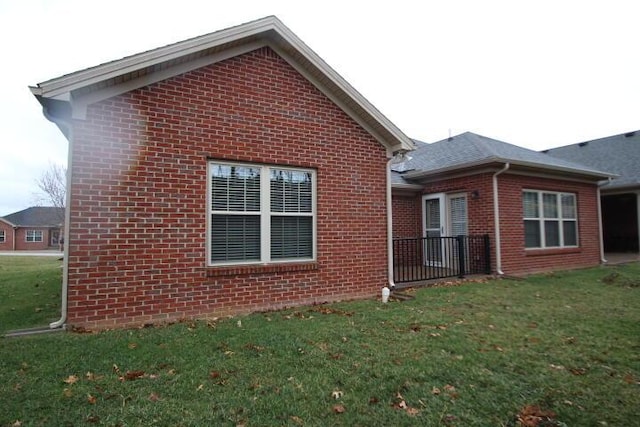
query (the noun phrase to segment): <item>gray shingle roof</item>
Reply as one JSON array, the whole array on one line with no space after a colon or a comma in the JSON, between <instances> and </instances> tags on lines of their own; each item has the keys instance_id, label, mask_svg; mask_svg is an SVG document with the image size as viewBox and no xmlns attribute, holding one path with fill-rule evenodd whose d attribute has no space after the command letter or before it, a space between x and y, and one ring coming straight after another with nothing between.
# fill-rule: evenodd
<instances>
[{"instance_id":1,"label":"gray shingle roof","mask_svg":"<svg viewBox=\"0 0 640 427\"><path fill-rule=\"evenodd\" d=\"M30 208L4 216L3 219L16 226L25 227L59 227L64 221L64 208L48 207L30 207Z\"/></svg>"},{"instance_id":2,"label":"gray shingle roof","mask_svg":"<svg viewBox=\"0 0 640 427\"><path fill-rule=\"evenodd\" d=\"M610 174L599 169L524 148L469 132L467 132L450 138L430 144L416 142L417 149L409 153L411 159L393 168L397 172L392 175L392 182L397 184L409 183L411 178L423 174L437 173L443 171L448 171L497 162L509 162L515 165L534 167L541 170L558 171L592 176L596 178L603 179Z\"/></svg>"},{"instance_id":3,"label":"gray shingle roof","mask_svg":"<svg viewBox=\"0 0 640 427\"><path fill-rule=\"evenodd\" d=\"M607 170L620 176L602 187L608 190L630 187L640 187L640 131L635 131L622 134L551 149L543 151L549 155L561 159L569 159L589 166L596 169Z\"/></svg>"}]
</instances>

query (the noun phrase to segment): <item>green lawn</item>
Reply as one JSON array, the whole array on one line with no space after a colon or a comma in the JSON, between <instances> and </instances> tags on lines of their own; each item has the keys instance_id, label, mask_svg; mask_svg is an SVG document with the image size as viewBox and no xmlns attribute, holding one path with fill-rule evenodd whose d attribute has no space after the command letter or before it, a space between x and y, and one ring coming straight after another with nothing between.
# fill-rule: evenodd
<instances>
[{"instance_id":1,"label":"green lawn","mask_svg":"<svg viewBox=\"0 0 640 427\"><path fill-rule=\"evenodd\" d=\"M532 277L523 281L502 280L414 291L415 300L385 304L372 300L300 308L208 322L185 322L166 327L113 331L96 334L55 334L0 340L0 426L22 425L189 426L353 425L516 426L518 414L533 426L637 426L640 396L640 264L614 268L600 268ZM13 272L8 266L2 270L3 277Z\"/></svg>"},{"instance_id":2,"label":"green lawn","mask_svg":"<svg viewBox=\"0 0 640 427\"><path fill-rule=\"evenodd\" d=\"M0 335L12 330L33 327L44 326L60 317L62 262L54 257L0 256Z\"/></svg>"}]
</instances>

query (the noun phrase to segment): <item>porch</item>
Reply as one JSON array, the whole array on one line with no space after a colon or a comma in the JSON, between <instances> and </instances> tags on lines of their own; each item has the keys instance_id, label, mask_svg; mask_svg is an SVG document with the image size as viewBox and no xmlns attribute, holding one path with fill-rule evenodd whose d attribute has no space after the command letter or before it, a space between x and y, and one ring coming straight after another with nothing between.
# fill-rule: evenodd
<instances>
[{"instance_id":1,"label":"porch","mask_svg":"<svg viewBox=\"0 0 640 427\"><path fill-rule=\"evenodd\" d=\"M488 235L472 236L461 235L454 237L436 237L398 238L393 240L394 283L401 284L454 277L463 278L468 275L481 274L491 274L490 239Z\"/></svg>"}]
</instances>

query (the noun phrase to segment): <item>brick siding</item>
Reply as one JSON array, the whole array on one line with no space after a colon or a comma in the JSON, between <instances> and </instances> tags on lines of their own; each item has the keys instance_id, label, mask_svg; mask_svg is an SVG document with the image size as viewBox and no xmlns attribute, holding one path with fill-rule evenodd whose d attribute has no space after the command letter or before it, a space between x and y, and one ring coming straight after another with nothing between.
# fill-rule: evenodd
<instances>
[{"instance_id":1,"label":"brick siding","mask_svg":"<svg viewBox=\"0 0 640 427\"><path fill-rule=\"evenodd\" d=\"M597 265L600 260L599 237L597 211L597 186L593 184L572 182L560 179L542 178L506 173L498 177L499 193L502 269L505 274L522 274L553 270L584 267ZM533 250L524 248L524 227L522 201L522 189L544 190L575 193L577 197L578 211L579 248L572 248ZM495 228L494 223L492 173L488 172L464 177L448 179L427 184L423 190L423 194L446 193L466 193L468 206L468 234L489 234L491 241L492 271L496 270ZM411 235L410 224L414 222L413 236L422 236L421 202L422 194L415 196L394 197L394 236L400 236L406 233ZM409 214L411 202L414 205L415 215ZM471 196L474 190L478 195L477 199Z\"/></svg>"},{"instance_id":2,"label":"brick siding","mask_svg":"<svg viewBox=\"0 0 640 427\"><path fill-rule=\"evenodd\" d=\"M376 140L269 48L262 48L89 106L86 120L75 122L72 161L68 318L69 325L91 328L118 327L187 318L216 316L375 295L386 280L386 151ZM317 172L317 262L310 263L211 269L206 263L207 163L212 159L314 168Z\"/></svg>"}]
</instances>

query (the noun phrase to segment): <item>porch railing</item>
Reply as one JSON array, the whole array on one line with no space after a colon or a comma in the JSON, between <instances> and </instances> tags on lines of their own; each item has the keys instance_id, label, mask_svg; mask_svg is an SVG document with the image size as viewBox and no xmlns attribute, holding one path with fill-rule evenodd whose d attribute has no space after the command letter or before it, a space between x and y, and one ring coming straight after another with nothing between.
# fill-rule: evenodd
<instances>
[{"instance_id":1,"label":"porch railing","mask_svg":"<svg viewBox=\"0 0 640 427\"><path fill-rule=\"evenodd\" d=\"M454 237L399 238L393 240L394 271L394 282L399 283L405 283L452 277L464 277L471 274L491 274L490 240L488 235L470 236L460 236Z\"/></svg>"}]
</instances>

